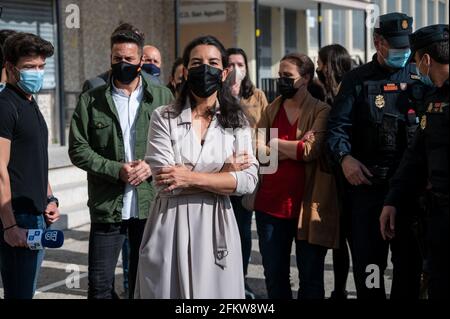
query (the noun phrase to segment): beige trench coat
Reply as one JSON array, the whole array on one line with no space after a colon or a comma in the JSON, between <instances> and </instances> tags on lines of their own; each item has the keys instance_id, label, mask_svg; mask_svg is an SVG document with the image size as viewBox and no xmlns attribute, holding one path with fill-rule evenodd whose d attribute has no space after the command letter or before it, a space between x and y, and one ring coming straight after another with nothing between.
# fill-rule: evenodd
<instances>
[{"instance_id":1,"label":"beige trench coat","mask_svg":"<svg viewBox=\"0 0 450 319\"><path fill-rule=\"evenodd\" d=\"M158 195L151 208L141 244L135 293L135 298L186 298L215 299L228 298L233 299L244 298L244 281L241 251L240 236L229 197L193 189L175 191L169 195L163 195L158 187ZM237 187L234 195L240 195L252 192L257 184L258 163L252 152L251 130L247 129L231 132L224 130L214 116L202 147L191 125L191 106L186 104L181 114L175 117L170 115L174 106L163 106L153 111L149 132L146 160L154 172L163 167L179 164L183 164L197 172L219 172L227 158L236 151L247 150L253 159L251 167L243 171L231 173L237 179Z\"/></svg>"}]
</instances>

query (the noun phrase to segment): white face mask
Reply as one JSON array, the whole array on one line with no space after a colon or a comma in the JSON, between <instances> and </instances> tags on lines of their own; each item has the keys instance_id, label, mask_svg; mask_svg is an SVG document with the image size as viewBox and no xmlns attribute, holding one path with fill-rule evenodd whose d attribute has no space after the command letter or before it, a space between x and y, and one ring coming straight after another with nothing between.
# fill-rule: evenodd
<instances>
[{"instance_id":1,"label":"white face mask","mask_svg":"<svg viewBox=\"0 0 450 319\"><path fill-rule=\"evenodd\" d=\"M235 66L234 70L235 82L240 82L245 78L246 74L247 73L243 70L239 68L236 68Z\"/></svg>"}]
</instances>

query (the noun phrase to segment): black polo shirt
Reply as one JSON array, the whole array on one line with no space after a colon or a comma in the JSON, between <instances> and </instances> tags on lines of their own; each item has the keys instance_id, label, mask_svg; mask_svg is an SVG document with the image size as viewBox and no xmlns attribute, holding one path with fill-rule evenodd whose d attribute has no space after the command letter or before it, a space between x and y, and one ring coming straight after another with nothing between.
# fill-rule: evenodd
<instances>
[{"instance_id":1,"label":"black polo shirt","mask_svg":"<svg viewBox=\"0 0 450 319\"><path fill-rule=\"evenodd\" d=\"M19 213L40 214L44 212L47 204L48 166L48 131L47 126L35 100L28 100L22 91L8 83L5 88L0 94L0 137L11 140L11 145L10 158L8 167L12 196L12 206L14 213Z\"/></svg>"}]
</instances>

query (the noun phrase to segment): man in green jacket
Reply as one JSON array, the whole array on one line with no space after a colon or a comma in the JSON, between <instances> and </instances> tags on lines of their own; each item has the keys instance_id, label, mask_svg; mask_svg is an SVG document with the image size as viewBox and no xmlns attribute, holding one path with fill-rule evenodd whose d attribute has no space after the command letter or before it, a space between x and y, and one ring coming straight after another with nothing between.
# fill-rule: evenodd
<instances>
[{"instance_id":1,"label":"man in green jacket","mask_svg":"<svg viewBox=\"0 0 450 319\"><path fill-rule=\"evenodd\" d=\"M91 227L89 243L89 279L88 299L109 299L117 297L114 291L114 273L124 238L128 231L130 246L130 270L129 274L130 290L130 298L133 298L139 250L146 219L155 193L151 183L151 171L149 166L143 159L146 151L148 127L153 110L159 106L169 104L174 98L167 88L150 83L140 75L144 39L142 34L128 30L118 30L111 35L111 64L112 74L111 81L105 85L88 91L81 95L72 119L69 138L69 155L73 164L88 172L88 203L91 219Z\"/></svg>"}]
</instances>

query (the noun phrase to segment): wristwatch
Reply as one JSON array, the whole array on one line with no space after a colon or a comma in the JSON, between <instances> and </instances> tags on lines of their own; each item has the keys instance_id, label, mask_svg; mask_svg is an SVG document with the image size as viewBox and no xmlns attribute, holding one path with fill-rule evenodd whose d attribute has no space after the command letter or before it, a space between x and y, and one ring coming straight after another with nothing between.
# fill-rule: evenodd
<instances>
[{"instance_id":1,"label":"wristwatch","mask_svg":"<svg viewBox=\"0 0 450 319\"><path fill-rule=\"evenodd\" d=\"M54 202L58 208L59 206L59 200L55 197L52 195L51 195L47 197L47 204Z\"/></svg>"},{"instance_id":2,"label":"wristwatch","mask_svg":"<svg viewBox=\"0 0 450 319\"><path fill-rule=\"evenodd\" d=\"M339 164L342 164L342 162L345 156L349 155L349 153L345 152L339 152L338 157Z\"/></svg>"}]
</instances>

